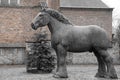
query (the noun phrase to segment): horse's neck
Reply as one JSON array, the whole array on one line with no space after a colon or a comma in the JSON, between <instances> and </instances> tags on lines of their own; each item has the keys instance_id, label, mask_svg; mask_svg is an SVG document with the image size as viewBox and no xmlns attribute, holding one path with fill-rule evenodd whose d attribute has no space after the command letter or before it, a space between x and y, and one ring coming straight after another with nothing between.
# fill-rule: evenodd
<instances>
[{"instance_id":1,"label":"horse's neck","mask_svg":"<svg viewBox=\"0 0 120 80\"><path fill-rule=\"evenodd\" d=\"M66 26L70 24L65 24L61 22L60 22L57 20L51 17L51 19L48 25L49 29L51 33L54 33L59 30L63 28L67 28L68 27Z\"/></svg>"}]
</instances>

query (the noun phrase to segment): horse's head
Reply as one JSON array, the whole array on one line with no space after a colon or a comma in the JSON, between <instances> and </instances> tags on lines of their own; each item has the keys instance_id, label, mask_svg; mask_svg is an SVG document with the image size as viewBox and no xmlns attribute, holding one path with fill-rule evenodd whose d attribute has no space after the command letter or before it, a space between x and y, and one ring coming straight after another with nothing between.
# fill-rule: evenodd
<instances>
[{"instance_id":1,"label":"horse's head","mask_svg":"<svg viewBox=\"0 0 120 80\"><path fill-rule=\"evenodd\" d=\"M50 15L44 12L41 12L37 14L37 15L33 20L31 24L31 27L35 30L37 30L37 28L45 26L49 23L50 19Z\"/></svg>"}]
</instances>

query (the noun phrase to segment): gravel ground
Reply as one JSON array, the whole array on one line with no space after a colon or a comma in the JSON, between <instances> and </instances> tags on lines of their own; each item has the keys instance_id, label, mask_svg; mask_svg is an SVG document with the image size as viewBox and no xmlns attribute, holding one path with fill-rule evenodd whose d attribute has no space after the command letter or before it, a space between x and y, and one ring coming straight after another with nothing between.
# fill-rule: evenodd
<instances>
[{"instance_id":1,"label":"gravel ground","mask_svg":"<svg viewBox=\"0 0 120 80\"><path fill-rule=\"evenodd\" d=\"M68 74L69 78L65 79L57 79L52 77L53 74L38 74L26 73L26 69L25 65L0 65L0 80L110 80L110 79L96 78L93 76L96 74L97 70L97 65L69 65L67 66L68 72ZM118 76L119 79L116 80L120 80L120 65L117 65L115 66ZM116 79L111 79L113 80L114 80Z\"/></svg>"}]
</instances>

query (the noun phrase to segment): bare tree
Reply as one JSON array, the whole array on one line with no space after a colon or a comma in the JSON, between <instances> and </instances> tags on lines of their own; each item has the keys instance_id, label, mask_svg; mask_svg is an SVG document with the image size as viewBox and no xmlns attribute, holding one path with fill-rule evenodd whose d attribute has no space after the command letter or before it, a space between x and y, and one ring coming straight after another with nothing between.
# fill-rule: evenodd
<instances>
[{"instance_id":1,"label":"bare tree","mask_svg":"<svg viewBox=\"0 0 120 80\"><path fill-rule=\"evenodd\" d=\"M119 24L116 31L117 35L117 41L119 45L120 48L120 22Z\"/></svg>"},{"instance_id":2,"label":"bare tree","mask_svg":"<svg viewBox=\"0 0 120 80\"><path fill-rule=\"evenodd\" d=\"M120 54L120 22L119 20L119 24L116 31L117 40L119 47L119 56Z\"/></svg>"}]
</instances>

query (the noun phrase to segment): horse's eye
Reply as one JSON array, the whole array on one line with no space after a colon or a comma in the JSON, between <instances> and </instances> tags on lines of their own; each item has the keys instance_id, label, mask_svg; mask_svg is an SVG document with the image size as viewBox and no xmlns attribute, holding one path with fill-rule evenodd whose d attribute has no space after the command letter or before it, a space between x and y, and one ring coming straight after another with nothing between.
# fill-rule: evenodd
<instances>
[{"instance_id":1,"label":"horse's eye","mask_svg":"<svg viewBox=\"0 0 120 80\"><path fill-rule=\"evenodd\" d=\"M42 17L44 15L39 15L39 17Z\"/></svg>"}]
</instances>

